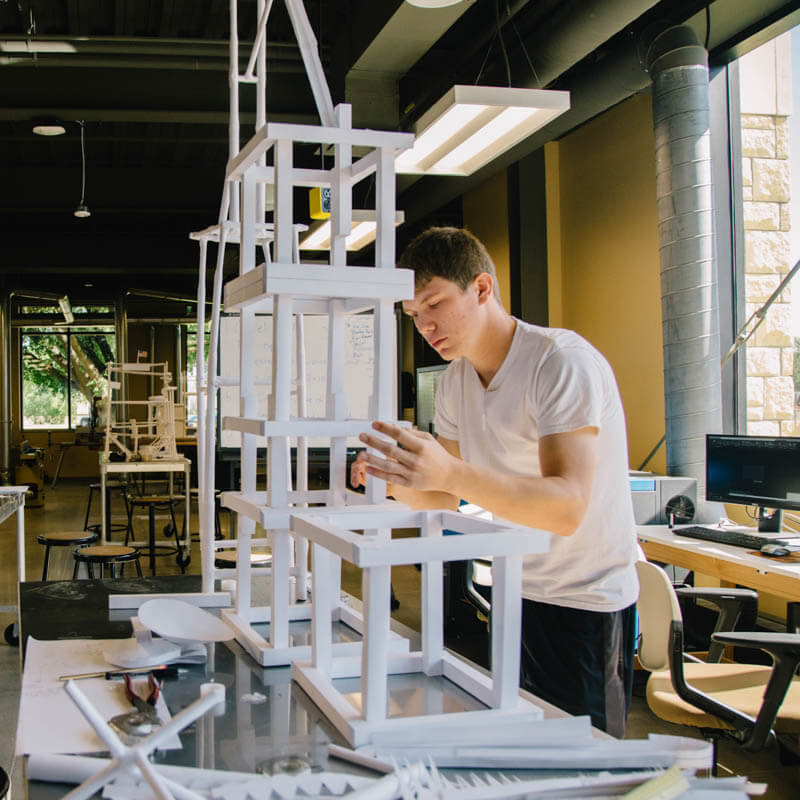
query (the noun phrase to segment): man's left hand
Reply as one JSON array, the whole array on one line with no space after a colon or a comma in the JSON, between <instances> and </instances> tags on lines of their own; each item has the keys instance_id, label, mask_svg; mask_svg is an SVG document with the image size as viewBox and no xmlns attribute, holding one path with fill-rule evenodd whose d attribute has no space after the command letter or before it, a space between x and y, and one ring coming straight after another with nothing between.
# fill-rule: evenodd
<instances>
[{"instance_id":1,"label":"man's left hand","mask_svg":"<svg viewBox=\"0 0 800 800\"><path fill-rule=\"evenodd\" d=\"M373 422L372 428L395 442L366 433L360 435L360 440L369 447L382 453L387 458L383 458L369 451L365 458L367 472L375 477L400 486L429 491L451 491L450 481L454 464L457 460L440 445L430 433L381 422Z\"/></svg>"}]
</instances>

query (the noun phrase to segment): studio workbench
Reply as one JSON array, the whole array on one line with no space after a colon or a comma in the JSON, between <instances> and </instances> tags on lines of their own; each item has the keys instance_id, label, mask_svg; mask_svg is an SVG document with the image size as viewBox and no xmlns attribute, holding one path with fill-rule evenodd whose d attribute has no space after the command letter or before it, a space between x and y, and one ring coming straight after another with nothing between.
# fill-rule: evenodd
<instances>
[{"instance_id":1,"label":"studio workbench","mask_svg":"<svg viewBox=\"0 0 800 800\"><path fill-rule=\"evenodd\" d=\"M226 689L225 714L213 718L213 738L209 740L207 729L198 724L181 733L182 750L158 751L156 762L267 775L288 764L316 771L374 774L328 755L328 743L344 745L343 739L304 692L291 679L291 667L262 668L235 641L208 645L210 655L206 664L187 666L184 676L163 682L163 694L173 715L196 699L201 684L211 681L222 683ZM28 636L40 640L73 639L123 639L132 636L131 610L108 610L108 599L111 594L199 592L202 584L198 575L68 581L28 582L20 586L21 628L20 645L23 655ZM446 679L427 680L424 688L406 675L389 678L390 702L395 714L418 713L421 705L454 711L480 708L479 702ZM73 787L58 783L30 781L28 798L46 800L62 796ZM566 717L561 710L543 703L546 717ZM351 679L353 692L359 692L358 679ZM264 701L250 703L245 698L261 696ZM404 635L416 635L403 628Z\"/></svg>"},{"instance_id":2,"label":"studio workbench","mask_svg":"<svg viewBox=\"0 0 800 800\"><path fill-rule=\"evenodd\" d=\"M305 789L322 779L340 786L336 791L311 789L311 796L339 796L353 791L354 782L371 797L398 797L397 790L373 792L384 772L395 787L403 762L387 750L378 758L351 751L340 733L291 676L291 667L263 667L234 640L205 644L206 662L185 664L177 674L163 680L161 693L173 722L188 716L205 693L224 694L224 702L175 733L173 746L158 749L147 759L164 775L179 776L176 797L189 796L186 789L200 779L220 788L192 796L244 797L249 796L309 797ZM91 673L95 680L74 680L62 685L64 668L70 675L86 672L87 659L75 663L74 653L104 652L98 663L108 670L106 650L133 636L132 609L109 609L109 598L116 594L172 595L199 592L201 576L183 575L105 580L75 580L25 583L20 586L20 644L24 670L18 751L13 774L20 775L29 800L59 799L102 768L95 757L104 751L77 731L81 714L68 703L80 683L98 700L118 694L118 687ZM437 742L432 747L465 754L466 761L440 770L441 776L471 790L467 795L478 797L488 773L494 781L522 781L524 785L571 791L573 796L595 795L602 789L606 796L624 797L633 787L657 782L665 773L651 769L678 763L688 774L711 765L711 746L696 740L670 736L621 742L589 726L587 717L574 717L520 689L521 698L540 706L547 731L523 733L512 727L498 747L455 732L453 741ZM390 717L417 717L423 739L425 715L466 713L484 710L481 702L448 679L435 674L390 674L387 686ZM118 797L134 797L147 790L133 772L114 787ZM338 688L357 703L361 694L360 678L337 678ZM745 778L726 783L724 797L745 800ZM418 634L392 621L393 632L409 637L411 646L419 647ZM299 644L311 636L311 626L300 622L291 631ZM334 636L347 636L338 622L334 624ZM407 762L416 770L428 770L421 762ZM346 601L361 610L360 601L349 596ZM520 783L513 784L512 796L520 796ZM279 784L289 791L270 794ZM45 672L57 677L42 682ZM80 795L88 798L97 785ZM60 740L51 735L60 728ZM77 753L77 757L54 754Z\"/></svg>"}]
</instances>

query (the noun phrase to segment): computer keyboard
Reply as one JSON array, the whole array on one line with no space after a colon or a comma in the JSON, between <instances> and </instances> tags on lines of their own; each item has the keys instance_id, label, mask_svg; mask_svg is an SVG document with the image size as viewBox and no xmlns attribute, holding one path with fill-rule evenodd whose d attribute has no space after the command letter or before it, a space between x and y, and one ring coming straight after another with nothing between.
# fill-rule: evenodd
<instances>
[{"instance_id":1,"label":"computer keyboard","mask_svg":"<svg viewBox=\"0 0 800 800\"><path fill-rule=\"evenodd\" d=\"M673 529L675 534L692 538L758 550L764 545L769 543L786 544L783 540L770 536L733 529L713 526L687 526Z\"/></svg>"}]
</instances>

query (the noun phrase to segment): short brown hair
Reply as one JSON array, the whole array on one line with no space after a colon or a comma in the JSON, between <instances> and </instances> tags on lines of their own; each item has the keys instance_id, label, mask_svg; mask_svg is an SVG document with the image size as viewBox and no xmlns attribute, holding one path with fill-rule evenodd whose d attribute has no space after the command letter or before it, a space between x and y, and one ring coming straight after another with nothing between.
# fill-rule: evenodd
<instances>
[{"instance_id":1,"label":"short brown hair","mask_svg":"<svg viewBox=\"0 0 800 800\"><path fill-rule=\"evenodd\" d=\"M485 247L479 239L466 229L453 227L431 227L415 237L405 249L398 262L397 267L412 269L415 273L415 284L418 289L435 277L440 277L455 283L465 291L478 274L486 272L492 276L494 283L494 295L499 298L495 267Z\"/></svg>"}]
</instances>

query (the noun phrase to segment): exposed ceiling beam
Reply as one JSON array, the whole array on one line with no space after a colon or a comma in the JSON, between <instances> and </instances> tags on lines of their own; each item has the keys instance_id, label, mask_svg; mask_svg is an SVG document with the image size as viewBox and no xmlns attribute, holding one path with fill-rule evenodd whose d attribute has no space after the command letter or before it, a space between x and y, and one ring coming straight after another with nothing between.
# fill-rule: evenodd
<instances>
[{"instance_id":1,"label":"exposed ceiling beam","mask_svg":"<svg viewBox=\"0 0 800 800\"><path fill-rule=\"evenodd\" d=\"M0 53L47 53L107 55L137 55L194 56L208 58L228 59L229 42L225 40L154 37L90 37L64 35L38 36L34 39L20 35L1 34L0 39ZM289 58L293 56L300 60L299 48L296 42L281 42L269 41L268 57ZM246 63L253 42L240 40L240 52Z\"/></svg>"},{"instance_id":2,"label":"exposed ceiling beam","mask_svg":"<svg viewBox=\"0 0 800 800\"><path fill-rule=\"evenodd\" d=\"M38 117L56 117L63 120L83 120L87 122L177 123L184 124L218 124L227 126L229 119L228 109L212 110L170 110L143 108L131 109L116 108L46 107L0 107L0 120L26 121ZM314 114L269 112L270 121L309 124L318 124L318 117ZM242 123L248 125L255 125L255 113L242 110L239 115Z\"/></svg>"},{"instance_id":3,"label":"exposed ceiling beam","mask_svg":"<svg viewBox=\"0 0 800 800\"><path fill-rule=\"evenodd\" d=\"M439 8L422 8L402 2L350 68L345 79L346 100L353 105L354 124L360 127L398 128L400 115L398 81L477 0L465 0L457 4Z\"/></svg>"}]
</instances>

